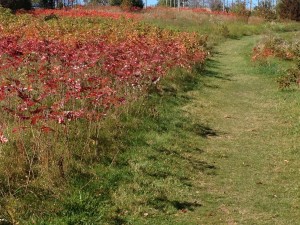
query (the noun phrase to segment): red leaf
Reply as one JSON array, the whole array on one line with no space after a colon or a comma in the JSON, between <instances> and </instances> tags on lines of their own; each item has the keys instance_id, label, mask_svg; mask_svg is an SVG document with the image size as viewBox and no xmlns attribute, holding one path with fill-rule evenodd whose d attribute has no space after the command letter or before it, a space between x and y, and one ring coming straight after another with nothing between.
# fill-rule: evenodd
<instances>
[{"instance_id":1,"label":"red leaf","mask_svg":"<svg viewBox=\"0 0 300 225\"><path fill-rule=\"evenodd\" d=\"M42 118L40 115L36 115L32 117L31 120L31 124L34 125Z\"/></svg>"},{"instance_id":2,"label":"red leaf","mask_svg":"<svg viewBox=\"0 0 300 225\"><path fill-rule=\"evenodd\" d=\"M53 132L55 131L51 128L46 126L42 126L41 129L41 131L46 133Z\"/></svg>"}]
</instances>

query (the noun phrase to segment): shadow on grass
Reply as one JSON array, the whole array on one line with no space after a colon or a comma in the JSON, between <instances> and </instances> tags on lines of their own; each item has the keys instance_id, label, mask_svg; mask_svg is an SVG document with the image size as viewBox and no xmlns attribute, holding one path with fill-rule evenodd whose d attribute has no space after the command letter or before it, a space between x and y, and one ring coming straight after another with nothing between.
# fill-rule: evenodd
<instances>
[{"instance_id":1,"label":"shadow on grass","mask_svg":"<svg viewBox=\"0 0 300 225\"><path fill-rule=\"evenodd\" d=\"M219 68L220 62L212 58L208 58L206 61L206 67L217 68ZM213 54L217 55L221 55L223 53L217 53L219 52Z\"/></svg>"},{"instance_id":2,"label":"shadow on grass","mask_svg":"<svg viewBox=\"0 0 300 225\"><path fill-rule=\"evenodd\" d=\"M208 77L213 77L219 79L228 81L232 81L229 77L231 76L228 74L217 72L221 69L220 68L221 65L219 61L212 59L208 59L206 65L205 69L203 70L202 75Z\"/></svg>"},{"instance_id":3,"label":"shadow on grass","mask_svg":"<svg viewBox=\"0 0 300 225\"><path fill-rule=\"evenodd\" d=\"M177 201L171 201L171 203L176 209L180 210L187 209L191 211L195 211L193 210L197 207L201 207L202 206L201 204L196 202L192 202L182 201L183 202Z\"/></svg>"},{"instance_id":4,"label":"shadow on grass","mask_svg":"<svg viewBox=\"0 0 300 225\"><path fill-rule=\"evenodd\" d=\"M197 202L182 201L174 200L170 200L165 196L161 196L163 197L158 197L153 199L149 201L149 204L153 206L155 208L162 211L169 207L172 207L176 209L177 210L186 210L193 211L197 208L202 206L203 205Z\"/></svg>"},{"instance_id":5,"label":"shadow on grass","mask_svg":"<svg viewBox=\"0 0 300 225\"><path fill-rule=\"evenodd\" d=\"M241 40L241 37L234 35L230 35L229 38L233 40ZM250 35L246 35L246 34L243 36L252 36Z\"/></svg>"},{"instance_id":6,"label":"shadow on grass","mask_svg":"<svg viewBox=\"0 0 300 225\"><path fill-rule=\"evenodd\" d=\"M217 167L214 165L208 163L204 161L191 158L183 156L181 156L184 160L188 161L191 166L192 166L194 170L199 171L208 175L216 175L216 171Z\"/></svg>"},{"instance_id":7,"label":"shadow on grass","mask_svg":"<svg viewBox=\"0 0 300 225\"><path fill-rule=\"evenodd\" d=\"M231 75L223 73L221 75L219 72L212 70L208 68L206 69L203 71L203 75L207 77L213 77L219 79L228 81L232 81L232 79L228 77Z\"/></svg>"},{"instance_id":8,"label":"shadow on grass","mask_svg":"<svg viewBox=\"0 0 300 225\"><path fill-rule=\"evenodd\" d=\"M202 138L207 138L213 136L218 136L218 135L217 131L205 125L197 123L197 124L192 125L191 129L190 127L190 131L191 131L198 135L199 136L204 137Z\"/></svg>"},{"instance_id":9,"label":"shadow on grass","mask_svg":"<svg viewBox=\"0 0 300 225\"><path fill-rule=\"evenodd\" d=\"M170 157L171 156L176 157L179 165L181 160L182 161L188 162L187 164L191 166L195 171L199 171L206 174L211 175L215 175L216 173L217 167L214 165L206 162L202 160L199 160L195 158L186 156L185 155L180 153L175 150L171 150L163 147L162 148L158 148L157 151ZM169 176L174 176L174 174L163 172L165 171L156 171L155 173L147 174L155 177L166 178ZM184 184L186 184L186 181L189 179L185 177L178 177L180 176L176 177ZM200 149L198 149L194 150L201 154L205 151L201 149Z\"/></svg>"},{"instance_id":10,"label":"shadow on grass","mask_svg":"<svg viewBox=\"0 0 300 225\"><path fill-rule=\"evenodd\" d=\"M112 220L113 225L122 225L126 224L127 221L119 217L115 217L117 218L114 218L113 222Z\"/></svg>"},{"instance_id":11,"label":"shadow on grass","mask_svg":"<svg viewBox=\"0 0 300 225\"><path fill-rule=\"evenodd\" d=\"M152 177L157 178L162 178L164 179L168 177L173 176L173 174L169 172L165 171L158 170L151 172L143 171L144 173Z\"/></svg>"},{"instance_id":12,"label":"shadow on grass","mask_svg":"<svg viewBox=\"0 0 300 225\"><path fill-rule=\"evenodd\" d=\"M12 223L7 220L2 218L0 213L0 225L13 225L13 223Z\"/></svg>"}]
</instances>

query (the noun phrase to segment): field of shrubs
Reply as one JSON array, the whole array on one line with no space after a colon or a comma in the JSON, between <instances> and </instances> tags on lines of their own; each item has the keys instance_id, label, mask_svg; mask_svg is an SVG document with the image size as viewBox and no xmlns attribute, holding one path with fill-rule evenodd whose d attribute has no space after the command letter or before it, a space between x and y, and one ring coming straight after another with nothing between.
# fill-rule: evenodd
<instances>
[{"instance_id":1,"label":"field of shrubs","mask_svg":"<svg viewBox=\"0 0 300 225\"><path fill-rule=\"evenodd\" d=\"M170 68L177 67L189 68L195 63L204 63L206 56L205 46L206 38L193 33L175 32L164 30L135 21L124 19L119 20L98 18L94 19L86 18L50 17L29 14L15 16L2 12L1 19L0 54L1 58L1 93L2 109L6 112L3 116L8 118L9 124L2 124L2 143L14 138L13 133L34 129L49 132L59 128L55 124L60 124L64 126L69 122L79 119L94 120L101 119L111 109L123 104L135 95L139 95L148 87L163 77ZM15 127L11 130L7 127Z\"/></svg>"},{"instance_id":2,"label":"field of shrubs","mask_svg":"<svg viewBox=\"0 0 300 225\"><path fill-rule=\"evenodd\" d=\"M72 12L65 11L61 13L40 11L29 13L20 13L13 15L7 10L0 8L0 100L1 104L0 141L0 182L1 190L0 195L4 196L9 193L13 196L17 193L25 191L30 186L50 188L54 186L57 179L64 178L71 168L70 162L76 158L80 160L96 160L99 156L95 144L98 140L101 129L101 121L120 108L126 107L147 93L148 89L157 84L167 73L170 69L180 67L189 70L195 65L203 64L207 55L205 47L207 37L194 33L179 32L166 30L140 22L125 12L120 19L119 13L104 13L80 10Z\"/></svg>"},{"instance_id":3,"label":"field of shrubs","mask_svg":"<svg viewBox=\"0 0 300 225\"><path fill-rule=\"evenodd\" d=\"M135 115L145 112L146 105L143 101L153 93L161 97L161 82L170 82L167 91L174 92L173 82L180 80L181 84L196 85L191 77L198 76L212 50L213 45L227 38L238 38L242 36L262 33L267 29L278 31L295 30L295 23L268 23L256 18L247 18L224 12L212 12L202 9L183 9L179 12L175 9L151 8L138 12L123 12L114 8L102 10L82 8L62 10L44 9L25 11L20 10L13 14L8 10L0 7L0 167L0 225L2 217L13 224L49 213L60 211L46 198L63 199L63 194L78 174L84 178L94 171L93 165L105 161L111 169L124 143L118 139L120 130L125 133L122 121L130 110L137 111ZM253 57L254 61L276 56L295 61L299 58L299 41L288 41L272 38L262 40L254 50ZM156 117L158 113L154 105L161 103L158 99L148 110L150 117ZM116 182L108 180L105 196ZM45 210L29 205L39 202L45 206ZM293 81L298 82L300 78L299 69ZM289 86L283 78L281 86ZM70 206L71 213L78 208ZM85 182L84 187L88 185L92 180ZM84 208L84 213L92 210ZM90 206L88 201L83 207ZM118 171L112 175L118 177Z\"/></svg>"}]
</instances>

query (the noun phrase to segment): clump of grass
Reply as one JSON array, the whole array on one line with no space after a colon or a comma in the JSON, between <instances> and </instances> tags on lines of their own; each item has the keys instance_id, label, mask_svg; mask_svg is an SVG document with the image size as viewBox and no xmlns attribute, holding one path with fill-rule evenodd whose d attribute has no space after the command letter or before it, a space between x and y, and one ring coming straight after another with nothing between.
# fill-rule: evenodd
<instances>
[{"instance_id":1,"label":"clump of grass","mask_svg":"<svg viewBox=\"0 0 300 225\"><path fill-rule=\"evenodd\" d=\"M257 45L254 49L254 58L260 58L258 57L266 58L270 56L273 56L284 59L291 60L298 58L300 53L300 43L297 39L290 41L288 41L280 37L273 34L268 34L270 35L265 36Z\"/></svg>"},{"instance_id":2,"label":"clump of grass","mask_svg":"<svg viewBox=\"0 0 300 225\"><path fill-rule=\"evenodd\" d=\"M286 89L291 87L295 85L299 88L300 82L300 60L299 60L297 65L293 68L291 68L287 70L285 75L281 76L278 80L279 88L282 89Z\"/></svg>"},{"instance_id":3,"label":"clump of grass","mask_svg":"<svg viewBox=\"0 0 300 225\"><path fill-rule=\"evenodd\" d=\"M277 80L279 85L279 89L284 89L289 88L295 85L299 86L300 80L300 44L297 32L295 36L294 36L269 34L261 39L258 44L254 47L253 52L252 61L258 61L261 65L265 64L266 65L272 63L270 59L275 57L280 60L289 61L288 65L289 68L281 72L284 74Z\"/></svg>"}]
</instances>

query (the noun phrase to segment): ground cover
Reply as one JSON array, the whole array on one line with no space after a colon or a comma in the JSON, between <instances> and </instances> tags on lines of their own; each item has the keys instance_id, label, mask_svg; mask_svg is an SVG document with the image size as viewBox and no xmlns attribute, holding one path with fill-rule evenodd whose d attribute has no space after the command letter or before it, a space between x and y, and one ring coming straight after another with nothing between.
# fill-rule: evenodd
<instances>
[{"instance_id":1,"label":"ground cover","mask_svg":"<svg viewBox=\"0 0 300 225\"><path fill-rule=\"evenodd\" d=\"M0 175L0 212L1 218L16 224L201 224L295 224L299 215L298 169L299 93L291 90L279 92L276 80L282 73L281 66L288 67L289 62L273 59L264 64L251 61L253 47L260 38L255 36L226 41L213 51L205 69L202 65L206 55L205 46L208 37L193 33L178 32L179 28L188 30L175 19L163 23L161 27L171 24L167 30L136 21L120 19L82 18L78 20L68 16L22 15L15 17L4 12L5 20L1 20L2 50L5 54L1 57L2 91L2 127ZM261 32L263 27L283 31L297 28L297 24L264 24L254 32ZM218 25L219 37L225 38L226 27ZM237 38L245 34L242 26L237 36L231 34L227 37ZM248 24L239 20L234 26L243 25L246 30ZM133 60L142 56L143 65ZM82 100L91 93L97 93L87 100ZM43 94L41 112L38 101ZM80 109L95 113L81 114ZM61 97L68 98L61 107ZM32 112L39 117L27 118ZM135 46L142 48L144 52L134 50ZM54 86L59 93L50 92ZM203 29L198 23L198 34ZM134 40L133 44L128 43L129 38ZM193 30L197 25L191 21ZM231 32L230 21L227 28ZM133 56L127 61L127 55ZM27 29L21 30L25 24ZM33 74L38 74L38 80ZM22 69L29 65L29 69Z\"/></svg>"},{"instance_id":2,"label":"ground cover","mask_svg":"<svg viewBox=\"0 0 300 225\"><path fill-rule=\"evenodd\" d=\"M274 59L274 57L281 60L285 60L289 66L285 70L283 75L278 79L279 87L282 89L288 89L296 87L294 86L299 86L300 72L300 51L299 32L294 32L292 33L288 33L284 35L269 34L262 39L256 46L253 50L253 54L252 59L254 61L258 61L258 63L263 63L267 64Z\"/></svg>"},{"instance_id":3,"label":"ground cover","mask_svg":"<svg viewBox=\"0 0 300 225\"><path fill-rule=\"evenodd\" d=\"M143 14L142 20L160 27L175 30L183 30L191 32L197 32L208 35L209 45L214 45L228 39L226 38L237 39L246 36L259 34L263 33L267 33L271 31L277 32L294 31L299 29L299 23L293 22L282 23L278 21L268 22L264 21L262 18L253 16L249 17L243 17L232 14L222 13L219 15L215 15L211 12L197 12L197 10L184 10L178 11L177 9L159 8L155 8Z\"/></svg>"},{"instance_id":4,"label":"ground cover","mask_svg":"<svg viewBox=\"0 0 300 225\"><path fill-rule=\"evenodd\" d=\"M299 138L299 93L291 91L279 91L276 80L280 74L281 61L275 61L269 64L256 64L251 61L253 47L261 37L247 37L240 40L234 40L224 43L217 48L214 57L209 60L206 70L198 76L178 71L149 96L147 100L140 103L139 111L135 110L123 117L126 133L119 126L123 146L126 150L119 152L118 156L109 158L106 165L102 163L95 168L85 169L87 180L75 178L73 187L62 203L56 202L62 208L53 216L40 218L32 216L30 221L47 224L132 224L296 224L299 217L299 186L297 181L299 177L299 150L297 145Z\"/></svg>"},{"instance_id":5,"label":"ground cover","mask_svg":"<svg viewBox=\"0 0 300 225\"><path fill-rule=\"evenodd\" d=\"M99 159L103 153L97 146L103 127L100 121L104 120L112 114L117 115L119 108L126 107L147 93L149 89L165 76L168 70L177 67L189 70L196 65L200 67L204 63L207 53L205 47L207 38L196 33L176 32L162 29L136 21L123 18L117 19L99 15L95 18L85 17L72 18L68 15L42 15L22 14L15 15L1 8L0 37L0 78L1 118L0 131L1 153L1 193L5 202L7 196L17 196L21 193L28 193L33 189L40 189L47 192L59 187L62 182L80 162L90 163Z\"/></svg>"}]
</instances>

